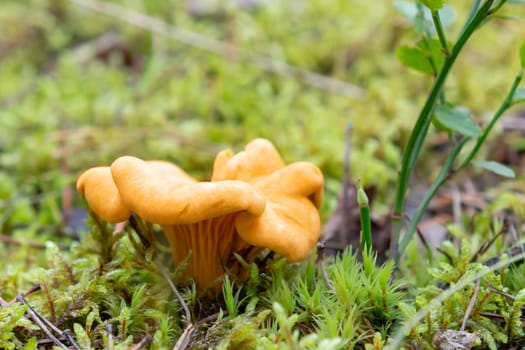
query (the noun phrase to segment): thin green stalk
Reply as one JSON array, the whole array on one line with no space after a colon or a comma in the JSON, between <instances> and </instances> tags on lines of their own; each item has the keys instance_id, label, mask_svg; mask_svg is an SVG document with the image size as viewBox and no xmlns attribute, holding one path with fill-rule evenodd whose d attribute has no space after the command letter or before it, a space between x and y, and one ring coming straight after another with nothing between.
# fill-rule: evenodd
<instances>
[{"instance_id":1,"label":"thin green stalk","mask_svg":"<svg viewBox=\"0 0 525 350\"><path fill-rule=\"evenodd\" d=\"M489 123L483 131L483 133L479 136L475 145L468 155L458 168L460 170L469 165L478 152L496 123L505 112L508 109L512 106L512 101L516 90L521 82L523 73L521 71L515 78L513 83L507 95L502 103L492 118Z\"/></svg>"},{"instance_id":2,"label":"thin green stalk","mask_svg":"<svg viewBox=\"0 0 525 350\"><path fill-rule=\"evenodd\" d=\"M422 32L421 35L422 40L421 42L429 53L431 52L431 48L427 39L428 38L432 37L432 31L428 28L427 27L423 34ZM438 72L438 68L431 54L429 54L428 59L429 63L431 66L434 76L436 76ZM418 16L424 17L425 12L426 8L423 4L418 1L417 0L416 5L416 6L418 10Z\"/></svg>"},{"instance_id":3,"label":"thin green stalk","mask_svg":"<svg viewBox=\"0 0 525 350\"><path fill-rule=\"evenodd\" d=\"M475 0L472 5L470 10L467 19L464 24L460 32L460 36L461 36L463 32L464 32L468 25L472 20L476 14L479 8L481 1L482 0Z\"/></svg>"},{"instance_id":4,"label":"thin green stalk","mask_svg":"<svg viewBox=\"0 0 525 350\"><path fill-rule=\"evenodd\" d=\"M465 137L460 142L455 145L442 167L440 172L426 193L423 199L416 210L407 229L399 245L399 252L401 256L411 240L416 231L418 225L430 202L438 190L450 177L453 172L454 172L452 167L460 152L470 138Z\"/></svg>"},{"instance_id":5,"label":"thin green stalk","mask_svg":"<svg viewBox=\"0 0 525 350\"><path fill-rule=\"evenodd\" d=\"M434 77L438 72L438 68L435 63L431 55L429 55L428 60L434 74ZM425 45L425 47L430 53L430 46L426 40L423 40L423 45Z\"/></svg>"},{"instance_id":6,"label":"thin green stalk","mask_svg":"<svg viewBox=\"0 0 525 350\"><path fill-rule=\"evenodd\" d=\"M432 114L438 97L442 89L448 75L458 55L470 37L487 16L493 2L493 0L487 0L468 24L464 31L452 48L441 69L438 74L425 104L420 113L410 136L402 158L402 163L396 195L392 220L392 255L395 261L398 261L400 256L397 245L402 227L402 216L407 188L416 161L420 152L432 119Z\"/></svg>"},{"instance_id":7,"label":"thin green stalk","mask_svg":"<svg viewBox=\"0 0 525 350\"><path fill-rule=\"evenodd\" d=\"M496 4L496 5L491 11L491 13L494 13L498 11L507 1L508 0L501 0L500 2Z\"/></svg>"},{"instance_id":8,"label":"thin green stalk","mask_svg":"<svg viewBox=\"0 0 525 350\"><path fill-rule=\"evenodd\" d=\"M434 25L441 45L445 56L449 56L449 51L447 42L445 34L439 13L437 10L432 10L432 17Z\"/></svg>"},{"instance_id":9,"label":"thin green stalk","mask_svg":"<svg viewBox=\"0 0 525 350\"><path fill-rule=\"evenodd\" d=\"M357 199L360 210L361 232L361 246L363 258L370 255L372 248L372 243L371 224L369 202L368 198L366 194L360 181L357 181Z\"/></svg>"}]
</instances>

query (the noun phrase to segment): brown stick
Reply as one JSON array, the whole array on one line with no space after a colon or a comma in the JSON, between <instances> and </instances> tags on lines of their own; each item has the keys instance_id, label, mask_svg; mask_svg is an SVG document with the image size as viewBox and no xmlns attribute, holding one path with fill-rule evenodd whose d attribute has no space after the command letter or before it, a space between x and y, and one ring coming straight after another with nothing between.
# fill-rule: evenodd
<instances>
[{"instance_id":1,"label":"brown stick","mask_svg":"<svg viewBox=\"0 0 525 350\"><path fill-rule=\"evenodd\" d=\"M487 284L487 288L493 292L502 296L503 296L508 299L514 301L515 299L515 297L514 296L510 294L500 290L489 284L488 286Z\"/></svg>"},{"instance_id":2,"label":"brown stick","mask_svg":"<svg viewBox=\"0 0 525 350\"><path fill-rule=\"evenodd\" d=\"M187 328L192 325L192 319L190 311L187 305L178 290L168 274L162 265L159 261L156 261L156 262L158 269L167 282L174 293L181 304L185 313Z\"/></svg>"},{"instance_id":3,"label":"brown stick","mask_svg":"<svg viewBox=\"0 0 525 350\"><path fill-rule=\"evenodd\" d=\"M127 350L138 350L143 348L149 345L153 340L152 336L148 334L140 341L140 342L128 348Z\"/></svg>"},{"instance_id":4,"label":"brown stick","mask_svg":"<svg viewBox=\"0 0 525 350\"><path fill-rule=\"evenodd\" d=\"M173 349L174 350L185 350L189 346L191 339L192 336L196 329L196 328L193 324L189 324L185 329L181 336L178 340Z\"/></svg>"},{"instance_id":5,"label":"brown stick","mask_svg":"<svg viewBox=\"0 0 525 350\"><path fill-rule=\"evenodd\" d=\"M465 312L464 318L461 326L460 331L465 331L466 324L471 314L477 299L479 292L481 280L482 279L478 278L475 286L469 303Z\"/></svg>"},{"instance_id":6,"label":"brown stick","mask_svg":"<svg viewBox=\"0 0 525 350\"><path fill-rule=\"evenodd\" d=\"M45 249L46 245L43 243L31 241L27 242L24 242L17 240L11 236L7 234L0 234L0 242L8 244L15 246L22 246L26 245L31 248L38 249ZM59 249L63 250L67 248L63 245L56 245L60 248Z\"/></svg>"},{"instance_id":7,"label":"brown stick","mask_svg":"<svg viewBox=\"0 0 525 350\"><path fill-rule=\"evenodd\" d=\"M59 339L54 336L52 332L48 329L37 313L29 304L25 299L22 293L17 295L16 300L21 303L27 306L27 313L34 322L40 327L53 342L56 345L64 349L68 349L68 347L62 343Z\"/></svg>"}]
</instances>

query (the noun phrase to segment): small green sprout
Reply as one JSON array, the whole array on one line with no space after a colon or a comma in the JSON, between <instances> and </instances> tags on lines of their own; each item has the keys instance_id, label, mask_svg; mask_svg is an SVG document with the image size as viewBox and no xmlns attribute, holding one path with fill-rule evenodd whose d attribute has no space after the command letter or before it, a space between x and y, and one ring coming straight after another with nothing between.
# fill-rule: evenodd
<instances>
[{"instance_id":1,"label":"small green sprout","mask_svg":"<svg viewBox=\"0 0 525 350\"><path fill-rule=\"evenodd\" d=\"M359 179L356 185L357 189L357 199L360 210L361 230L360 234L361 236L361 247L363 256L370 254L372 249L372 243L371 224L369 202L368 197Z\"/></svg>"}]
</instances>

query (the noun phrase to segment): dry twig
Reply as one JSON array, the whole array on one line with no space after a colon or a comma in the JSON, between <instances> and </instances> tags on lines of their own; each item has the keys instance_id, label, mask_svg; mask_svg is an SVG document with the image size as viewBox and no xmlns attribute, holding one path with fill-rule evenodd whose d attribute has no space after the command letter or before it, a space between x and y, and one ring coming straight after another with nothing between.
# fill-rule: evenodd
<instances>
[{"instance_id":1,"label":"dry twig","mask_svg":"<svg viewBox=\"0 0 525 350\"><path fill-rule=\"evenodd\" d=\"M158 268L162 275L165 279L174 293L181 304L182 307L185 313L186 321L187 328L192 325L192 319L190 311L187 305L178 290L168 274L162 265L158 260L156 263Z\"/></svg>"},{"instance_id":2,"label":"dry twig","mask_svg":"<svg viewBox=\"0 0 525 350\"><path fill-rule=\"evenodd\" d=\"M471 263L476 261L478 257L486 252L493 245L497 238L508 232L509 226L509 220L505 219L501 228L489 241L483 243L475 253L472 257L469 262Z\"/></svg>"},{"instance_id":3,"label":"dry twig","mask_svg":"<svg viewBox=\"0 0 525 350\"><path fill-rule=\"evenodd\" d=\"M324 241L319 241L317 245L317 264L318 264L320 268L321 274L326 285L331 291L335 291L335 289L331 281L330 280L326 270L326 267L324 261Z\"/></svg>"},{"instance_id":4,"label":"dry twig","mask_svg":"<svg viewBox=\"0 0 525 350\"><path fill-rule=\"evenodd\" d=\"M465 331L466 324L471 314L478 296L480 287L481 280L482 279L478 278L472 294L471 299L469 303L465 312L464 318L461 326L460 331Z\"/></svg>"},{"instance_id":5,"label":"dry twig","mask_svg":"<svg viewBox=\"0 0 525 350\"><path fill-rule=\"evenodd\" d=\"M514 301L515 299L516 298L512 295L496 288L493 286L489 284L488 286L487 284L487 288L493 292L502 296L510 300Z\"/></svg>"},{"instance_id":6,"label":"dry twig","mask_svg":"<svg viewBox=\"0 0 525 350\"><path fill-rule=\"evenodd\" d=\"M114 350L114 342L113 327L111 323L108 323L105 328L108 338L107 350Z\"/></svg>"},{"instance_id":7,"label":"dry twig","mask_svg":"<svg viewBox=\"0 0 525 350\"><path fill-rule=\"evenodd\" d=\"M15 301L27 306L27 310L26 312L29 316L42 330L54 344L65 349L70 349L62 343L53 333L57 334L61 338L65 338L71 345L75 350L80 350L79 346L76 342L70 330L67 329L63 331L58 328L41 315L35 310L32 307L27 301L25 297L34 292L41 289L40 284L20 293L16 296L15 300L5 304L7 305L16 302ZM4 305L5 301L1 304Z\"/></svg>"},{"instance_id":8,"label":"dry twig","mask_svg":"<svg viewBox=\"0 0 525 350\"><path fill-rule=\"evenodd\" d=\"M0 242L8 244L15 246L22 246L26 245L31 248L38 249L45 249L46 247L45 243L43 243L32 241L24 242L17 240L10 235L6 234L0 234ZM67 249L66 245L61 244L57 244L58 248L62 250Z\"/></svg>"},{"instance_id":9,"label":"dry twig","mask_svg":"<svg viewBox=\"0 0 525 350\"><path fill-rule=\"evenodd\" d=\"M174 350L185 350L189 346L191 339L192 336L196 329L196 327L192 324L187 325L187 326L175 345L173 349Z\"/></svg>"},{"instance_id":10,"label":"dry twig","mask_svg":"<svg viewBox=\"0 0 525 350\"><path fill-rule=\"evenodd\" d=\"M139 350L148 346L153 340L152 336L148 334L147 334L140 342L128 348L127 350Z\"/></svg>"}]
</instances>

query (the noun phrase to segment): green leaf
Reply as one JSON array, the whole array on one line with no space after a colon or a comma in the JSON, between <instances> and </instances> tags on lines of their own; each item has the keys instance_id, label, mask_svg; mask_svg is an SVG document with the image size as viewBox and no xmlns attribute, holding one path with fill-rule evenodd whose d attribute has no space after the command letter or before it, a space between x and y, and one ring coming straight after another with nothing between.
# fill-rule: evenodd
<instances>
[{"instance_id":1,"label":"green leaf","mask_svg":"<svg viewBox=\"0 0 525 350\"><path fill-rule=\"evenodd\" d=\"M521 68L524 69L525 69L525 41L521 44L520 49L520 60Z\"/></svg>"},{"instance_id":2,"label":"green leaf","mask_svg":"<svg viewBox=\"0 0 525 350\"><path fill-rule=\"evenodd\" d=\"M521 304L525 304L525 289L521 289L515 296L515 303Z\"/></svg>"},{"instance_id":3,"label":"green leaf","mask_svg":"<svg viewBox=\"0 0 525 350\"><path fill-rule=\"evenodd\" d=\"M478 137L481 133L481 129L471 118L469 113L467 109L462 108L447 106L439 106L436 110L434 116L438 124L450 130L452 130L469 137Z\"/></svg>"},{"instance_id":4,"label":"green leaf","mask_svg":"<svg viewBox=\"0 0 525 350\"><path fill-rule=\"evenodd\" d=\"M434 72L430 63L426 55L420 49L404 45L397 48L396 55L397 57L402 64L408 68L410 68L428 75L433 75Z\"/></svg>"},{"instance_id":5,"label":"green leaf","mask_svg":"<svg viewBox=\"0 0 525 350\"><path fill-rule=\"evenodd\" d=\"M25 345L24 344L23 350L34 350L38 349L38 342L36 337L33 337L29 339Z\"/></svg>"},{"instance_id":6,"label":"green leaf","mask_svg":"<svg viewBox=\"0 0 525 350\"><path fill-rule=\"evenodd\" d=\"M514 93L511 103L512 105L517 104L519 104L525 102L525 88L517 88Z\"/></svg>"},{"instance_id":7,"label":"green leaf","mask_svg":"<svg viewBox=\"0 0 525 350\"><path fill-rule=\"evenodd\" d=\"M401 63L405 66L428 75L432 75L436 73L436 70L439 70L443 64L445 59L444 55L441 50L441 45L438 39L426 39L419 41L416 47L405 46L400 46L397 50L396 54Z\"/></svg>"},{"instance_id":8,"label":"green leaf","mask_svg":"<svg viewBox=\"0 0 525 350\"><path fill-rule=\"evenodd\" d=\"M521 4L525 4L525 0L507 0L507 3Z\"/></svg>"},{"instance_id":9,"label":"green leaf","mask_svg":"<svg viewBox=\"0 0 525 350\"><path fill-rule=\"evenodd\" d=\"M418 45L432 60L437 70L440 70L445 60L445 56L442 50L441 42L437 39L426 39L419 41Z\"/></svg>"},{"instance_id":10,"label":"green leaf","mask_svg":"<svg viewBox=\"0 0 525 350\"><path fill-rule=\"evenodd\" d=\"M499 175L502 176L510 178L515 178L515 172L509 167L505 165L495 161L473 161L472 164L473 166L487 170Z\"/></svg>"},{"instance_id":11,"label":"green leaf","mask_svg":"<svg viewBox=\"0 0 525 350\"><path fill-rule=\"evenodd\" d=\"M438 10L442 8L445 2L445 0L420 0L421 3L431 10Z\"/></svg>"},{"instance_id":12,"label":"green leaf","mask_svg":"<svg viewBox=\"0 0 525 350\"><path fill-rule=\"evenodd\" d=\"M74 331L77 339L77 341L82 348L85 349L89 349L91 346L91 342L89 338L89 337L84 329L80 324L74 322L73 327Z\"/></svg>"}]
</instances>

